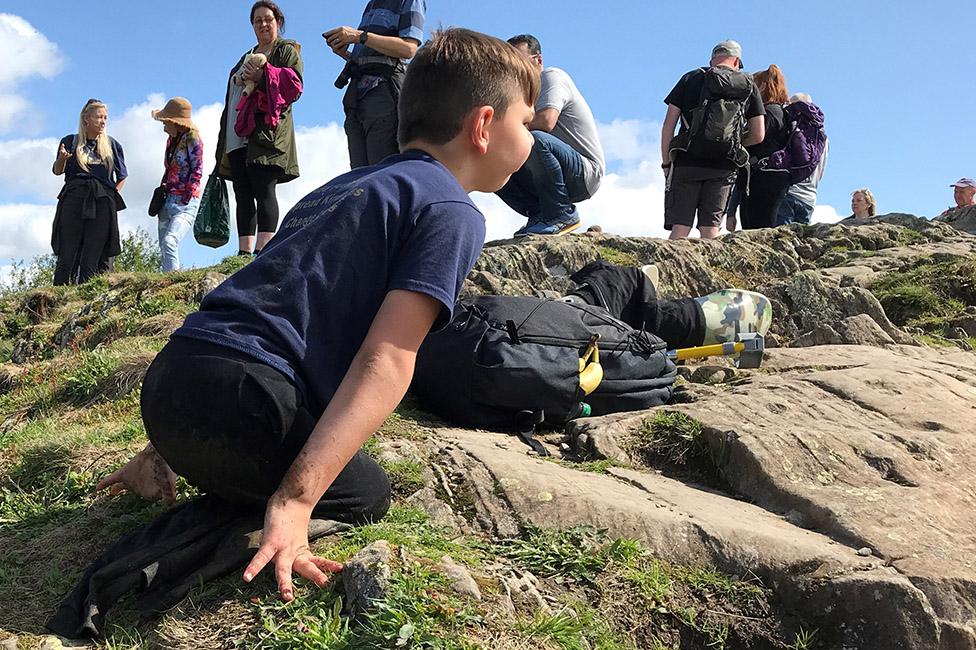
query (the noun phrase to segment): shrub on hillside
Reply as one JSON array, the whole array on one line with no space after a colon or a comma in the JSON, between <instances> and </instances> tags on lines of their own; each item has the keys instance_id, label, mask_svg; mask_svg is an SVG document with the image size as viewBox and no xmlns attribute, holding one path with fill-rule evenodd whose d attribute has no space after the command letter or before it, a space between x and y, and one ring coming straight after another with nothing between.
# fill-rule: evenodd
<instances>
[{"instance_id":1,"label":"shrub on hillside","mask_svg":"<svg viewBox=\"0 0 976 650\"><path fill-rule=\"evenodd\" d=\"M122 253L115 258L114 271L143 272L158 272L161 266L161 256L156 239L141 227L127 234L122 240ZM21 260L14 262L6 277L0 280L0 296L7 295L43 286L48 286L52 284L56 258L51 253L34 257L31 261Z\"/></svg>"}]
</instances>

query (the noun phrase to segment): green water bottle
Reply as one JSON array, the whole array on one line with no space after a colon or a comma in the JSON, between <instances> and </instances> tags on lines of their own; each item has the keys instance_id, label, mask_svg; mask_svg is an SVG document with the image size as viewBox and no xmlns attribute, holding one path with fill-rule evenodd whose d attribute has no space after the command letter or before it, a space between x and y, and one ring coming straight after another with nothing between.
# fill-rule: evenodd
<instances>
[{"instance_id":1,"label":"green water bottle","mask_svg":"<svg viewBox=\"0 0 976 650\"><path fill-rule=\"evenodd\" d=\"M579 402L577 406L574 410L571 415L568 419L571 420L583 417L589 417L592 412L591 406L584 402Z\"/></svg>"}]
</instances>

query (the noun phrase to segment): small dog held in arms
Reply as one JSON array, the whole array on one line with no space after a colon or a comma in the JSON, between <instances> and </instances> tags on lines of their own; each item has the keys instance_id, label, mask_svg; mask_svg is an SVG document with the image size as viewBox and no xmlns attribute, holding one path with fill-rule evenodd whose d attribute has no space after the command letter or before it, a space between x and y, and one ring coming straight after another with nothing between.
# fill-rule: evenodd
<instances>
[{"instance_id":1,"label":"small dog held in arms","mask_svg":"<svg viewBox=\"0 0 976 650\"><path fill-rule=\"evenodd\" d=\"M256 85L254 81L249 80L245 80L243 72L245 68L252 67L261 68L265 66L267 62L267 57L263 54L257 53L253 53L246 56L243 64L240 69L232 78L233 83L238 86L244 86L243 94L248 95L253 91Z\"/></svg>"}]
</instances>

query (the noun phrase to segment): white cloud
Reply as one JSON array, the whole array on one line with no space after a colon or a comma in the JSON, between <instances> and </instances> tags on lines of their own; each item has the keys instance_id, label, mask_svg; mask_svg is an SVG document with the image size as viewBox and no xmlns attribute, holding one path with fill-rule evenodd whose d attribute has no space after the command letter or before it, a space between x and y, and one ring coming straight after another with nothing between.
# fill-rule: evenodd
<instances>
[{"instance_id":1,"label":"white cloud","mask_svg":"<svg viewBox=\"0 0 976 650\"><path fill-rule=\"evenodd\" d=\"M598 123L598 131L601 143L608 163L612 161L639 162L647 160L660 162L660 123L633 119L627 120L618 119L608 123Z\"/></svg>"},{"instance_id":2,"label":"white cloud","mask_svg":"<svg viewBox=\"0 0 976 650\"><path fill-rule=\"evenodd\" d=\"M33 200L53 200L63 183L63 177L57 177L52 172L52 164L56 156L59 138L44 138L29 140L5 140L0 147L0 169L4 170L0 176L0 192Z\"/></svg>"},{"instance_id":3,"label":"white cloud","mask_svg":"<svg viewBox=\"0 0 976 650\"><path fill-rule=\"evenodd\" d=\"M296 145L299 157L300 177L286 184L278 186L277 194L282 215L307 194L339 175L349 171L349 163L346 137L342 126L334 122L324 126L304 127L296 128Z\"/></svg>"},{"instance_id":4,"label":"white cloud","mask_svg":"<svg viewBox=\"0 0 976 650\"><path fill-rule=\"evenodd\" d=\"M630 236L666 237L668 233L663 227L664 181L660 166L660 123L637 120L615 120L609 123L599 123L598 128L609 172L605 176L600 188L593 197L578 204L582 223L579 232L592 225L598 225L607 233ZM495 196L475 195L475 202L486 215L488 240L509 238L519 228L525 224L525 219L511 210Z\"/></svg>"},{"instance_id":5,"label":"white cloud","mask_svg":"<svg viewBox=\"0 0 976 650\"><path fill-rule=\"evenodd\" d=\"M0 40L2 44L3 64L0 68L0 133L29 131L39 127L37 112L32 110L31 103L15 91L22 80L32 77L52 78L60 72L65 62L59 48L23 18L12 14L0 13Z\"/></svg>"},{"instance_id":6,"label":"white cloud","mask_svg":"<svg viewBox=\"0 0 976 650\"><path fill-rule=\"evenodd\" d=\"M25 128L22 123L24 119L31 119L32 127L34 120L29 117L29 112L30 104L23 96L12 94L0 93L0 133L14 132L15 131L34 130L31 128Z\"/></svg>"},{"instance_id":7,"label":"white cloud","mask_svg":"<svg viewBox=\"0 0 976 650\"><path fill-rule=\"evenodd\" d=\"M846 214L839 214L833 206L821 204L816 205L811 219L811 223L836 223L847 216Z\"/></svg>"},{"instance_id":8,"label":"white cloud","mask_svg":"<svg viewBox=\"0 0 976 650\"><path fill-rule=\"evenodd\" d=\"M23 204L0 204L0 232L4 232L4 237L0 238L0 259L29 259L38 255L50 253L51 229L55 211L55 205Z\"/></svg>"}]
</instances>

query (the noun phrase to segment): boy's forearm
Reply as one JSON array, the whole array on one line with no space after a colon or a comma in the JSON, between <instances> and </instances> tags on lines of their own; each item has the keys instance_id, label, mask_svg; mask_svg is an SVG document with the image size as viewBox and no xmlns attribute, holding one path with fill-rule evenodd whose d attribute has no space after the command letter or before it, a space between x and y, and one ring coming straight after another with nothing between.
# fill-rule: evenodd
<instances>
[{"instance_id":1,"label":"boy's forearm","mask_svg":"<svg viewBox=\"0 0 976 650\"><path fill-rule=\"evenodd\" d=\"M360 349L332 400L313 430L308 440L280 484L275 497L283 501L296 501L311 510L348 462L370 436L378 429L404 396L411 380L416 356L413 352L391 348L372 351Z\"/></svg>"}]
</instances>

